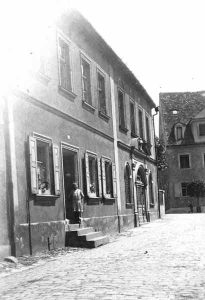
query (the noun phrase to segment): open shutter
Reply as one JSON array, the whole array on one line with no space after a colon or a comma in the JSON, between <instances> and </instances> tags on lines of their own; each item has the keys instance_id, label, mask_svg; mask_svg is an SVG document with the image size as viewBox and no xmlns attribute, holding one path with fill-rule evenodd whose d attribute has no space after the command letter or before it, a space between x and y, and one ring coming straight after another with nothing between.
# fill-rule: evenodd
<instances>
[{"instance_id":1,"label":"open shutter","mask_svg":"<svg viewBox=\"0 0 205 300\"><path fill-rule=\"evenodd\" d=\"M37 194L38 189L37 182L37 151L36 140L35 138L30 136L29 139L29 145L30 163L30 171L31 189L31 193L33 194Z\"/></svg>"},{"instance_id":2,"label":"open shutter","mask_svg":"<svg viewBox=\"0 0 205 300\"><path fill-rule=\"evenodd\" d=\"M54 144L53 145L53 160L54 176L54 181L55 191L55 195L60 195L60 172L59 155L59 149L58 145Z\"/></svg>"},{"instance_id":3,"label":"open shutter","mask_svg":"<svg viewBox=\"0 0 205 300\"><path fill-rule=\"evenodd\" d=\"M116 198L117 196L117 185L116 170L116 166L113 162L112 167L112 172L113 186L113 197Z\"/></svg>"},{"instance_id":4,"label":"open shutter","mask_svg":"<svg viewBox=\"0 0 205 300\"><path fill-rule=\"evenodd\" d=\"M99 195L97 196L102 197L102 183L101 168L101 164L100 159L97 160L98 166L98 187Z\"/></svg>"},{"instance_id":5,"label":"open shutter","mask_svg":"<svg viewBox=\"0 0 205 300\"><path fill-rule=\"evenodd\" d=\"M89 169L88 154L89 153L85 153L85 162L86 178L86 182L87 196L90 196L90 182Z\"/></svg>"},{"instance_id":6,"label":"open shutter","mask_svg":"<svg viewBox=\"0 0 205 300\"><path fill-rule=\"evenodd\" d=\"M101 161L102 171L102 188L103 196L106 197L106 181L105 166L105 161L102 157Z\"/></svg>"}]
</instances>

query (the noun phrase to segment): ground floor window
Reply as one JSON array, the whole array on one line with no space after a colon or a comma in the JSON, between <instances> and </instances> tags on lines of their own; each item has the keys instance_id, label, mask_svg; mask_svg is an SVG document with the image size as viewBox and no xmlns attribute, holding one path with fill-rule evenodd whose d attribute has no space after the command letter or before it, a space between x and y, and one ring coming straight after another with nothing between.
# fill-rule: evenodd
<instances>
[{"instance_id":1,"label":"ground floor window","mask_svg":"<svg viewBox=\"0 0 205 300\"><path fill-rule=\"evenodd\" d=\"M116 174L116 170L115 165L110 159L103 157L102 158L101 162L102 166L102 172L103 194L104 198L115 198L117 193L117 189Z\"/></svg>"},{"instance_id":2,"label":"ground floor window","mask_svg":"<svg viewBox=\"0 0 205 300\"><path fill-rule=\"evenodd\" d=\"M125 194L126 204L131 204L132 202L132 189L131 185L132 179L131 169L129 163L127 163L125 167L124 177L125 185Z\"/></svg>"},{"instance_id":3,"label":"ground floor window","mask_svg":"<svg viewBox=\"0 0 205 300\"><path fill-rule=\"evenodd\" d=\"M101 171L100 160L98 159L96 154L91 152L87 151L85 155L85 159L86 177L87 195L90 197L100 197L102 196L101 179Z\"/></svg>"},{"instance_id":4,"label":"ground floor window","mask_svg":"<svg viewBox=\"0 0 205 300\"><path fill-rule=\"evenodd\" d=\"M186 197L187 195L188 197L187 188L189 183L181 183L181 186L182 196Z\"/></svg>"},{"instance_id":5,"label":"ground floor window","mask_svg":"<svg viewBox=\"0 0 205 300\"><path fill-rule=\"evenodd\" d=\"M60 189L59 174L60 170L59 163L59 148L57 145L53 144L51 139L38 135L33 135L35 136L29 137L30 161L31 188L32 194L41 195L60 195Z\"/></svg>"}]
</instances>

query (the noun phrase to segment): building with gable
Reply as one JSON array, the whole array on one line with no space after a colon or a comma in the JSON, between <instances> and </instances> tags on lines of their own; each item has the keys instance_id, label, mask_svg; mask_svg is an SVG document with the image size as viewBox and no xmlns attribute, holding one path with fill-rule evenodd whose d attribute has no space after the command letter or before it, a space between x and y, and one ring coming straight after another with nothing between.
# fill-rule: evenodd
<instances>
[{"instance_id":1,"label":"building with gable","mask_svg":"<svg viewBox=\"0 0 205 300\"><path fill-rule=\"evenodd\" d=\"M156 105L134 75L84 17L77 12L72 11L62 15L58 22L49 28L49 32L45 39L46 43L41 56L38 70L30 69L25 82L17 86L5 96L0 134L5 142L1 144L1 202L4 218L0 218L0 228L5 234L0 242L1 256L9 252L14 255L20 255L54 247L61 247L65 245L65 218L73 223L74 215L69 197L72 183L76 181L85 194L82 226L86 227L90 226L105 233L138 226L142 223L158 218L159 214L153 121L151 111Z\"/></svg>"},{"instance_id":2,"label":"building with gable","mask_svg":"<svg viewBox=\"0 0 205 300\"><path fill-rule=\"evenodd\" d=\"M189 211L188 204L191 200L196 210L196 201L187 195L187 185L194 180L205 180L205 94L204 90L199 92L171 93L160 93L160 116L159 129L160 137L165 141L166 147L166 156L168 165L168 169L161 173L160 183L166 190L166 210L172 212L184 212ZM203 211L205 208L205 199L201 198L200 200Z\"/></svg>"}]
</instances>

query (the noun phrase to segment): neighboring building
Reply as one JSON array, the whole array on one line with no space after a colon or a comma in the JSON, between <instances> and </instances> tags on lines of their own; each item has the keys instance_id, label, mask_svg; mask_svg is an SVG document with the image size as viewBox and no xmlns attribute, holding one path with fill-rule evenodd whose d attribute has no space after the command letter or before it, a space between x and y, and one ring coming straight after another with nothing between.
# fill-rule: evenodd
<instances>
[{"instance_id":1,"label":"neighboring building","mask_svg":"<svg viewBox=\"0 0 205 300\"><path fill-rule=\"evenodd\" d=\"M197 201L187 196L187 184L194 180L205 180L205 92L187 92L183 93L160 93L160 137L166 142L166 153L168 168L166 171L161 173L161 180L163 187L166 187L166 210L172 212L188 211L188 205L189 201L193 201L194 206L196 207L196 202ZM205 209L205 200L203 197L201 200L202 209Z\"/></svg>"},{"instance_id":2,"label":"neighboring building","mask_svg":"<svg viewBox=\"0 0 205 300\"><path fill-rule=\"evenodd\" d=\"M50 32L46 40L47 53L41 60L41 66L39 71L29 70L26 86L20 85L6 97L4 118L2 122L5 134L1 131L2 141L6 140L1 152L5 158L0 161L4 170L1 174L3 201L5 214L0 223L7 237L0 241L2 245L10 245L12 254L19 255L48 248L48 243L53 247L63 247L65 239L65 218L73 221L73 211L68 197L72 182L77 182L84 192L85 196L83 219L83 226L92 226L96 229L105 232L122 230L126 227L138 226L142 222L158 218L158 204L153 122L150 110L156 106L145 90L133 74L86 20L78 12L72 12L62 16L57 26L50 27ZM8 212L8 224L6 220L6 212Z\"/></svg>"}]
</instances>

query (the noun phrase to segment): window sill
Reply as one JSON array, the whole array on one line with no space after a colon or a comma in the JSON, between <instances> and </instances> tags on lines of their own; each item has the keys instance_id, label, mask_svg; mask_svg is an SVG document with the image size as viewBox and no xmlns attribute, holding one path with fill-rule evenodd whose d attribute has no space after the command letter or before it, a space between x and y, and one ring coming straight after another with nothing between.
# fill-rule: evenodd
<instances>
[{"instance_id":1,"label":"window sill","mask_svg":"<svg viewBox=\"0 0 205 300\"><path fill-rule=\"evenodd\" d=\"M34 197L34 205L37 206L37 205L42 206L55 206L55 203L56 199L60 197L59 195L42 195L36 194Z\"/></svg>"},{"instance_id":2,"label":"window sill","mask_svg":"<svg viewBox=\"0 0 205 300\"><path fill-rule=\"evenodd\" d=\"M133 208L134 204L132 203L126 203L126 209L130 209Z\"/></svg>"},{"instance_id":3,"label":"window sill","mask_svg":"<svg viewBox=\"0 0 205 300\"><path fill-rule=\"evenodd\" d=\"M101 111L98 112L100 113L98 113L100 118L101 118L107 122L109 121L110 117L108 115Z\"/></svg>"},{"instance_id":4,"label":"window sill","mask_svg":"<svg viewBox=\"0 0 205 300\"><path fill-rule=\"evenodd\" d=\"M100 203L101 199L101 197L91 196L93 195L89 195L85 198L87 198L87 204L90 205L98 205Z\"/></svg>"},{"instance_id":5,"label":"window sill","mask_svg":"<svg viewBox=\"0 0 205 300\"><path fill-rule=\"evenodd\" d=\"M126 134L127 134L128 130L128 129L120 125L119 128L120 131Z\"/></svg>"},{"instance_id":6,"label":"window sill","mask_svg":"<svg viewBox=\"0 0 205 300\"><path fill-rule=\"evenodd\" d=\"M69 100L73 102L74 100L77 96L76 94L71 91L64 89L63 87L59 85L58 88L59 93L63 96Z\"/></svg>"},{"instance_id":7,"label":"window sill","mask_svg":"<svg viewBox=\"0 0 205 300\"><path fill-rule=\"evenodd\" d=\"M82 107L92 113L94 113L95 109L95 107L94 107L83 100L82 101Z\"/></svg>"},{"instance_id":8,"label":"window sill","mask_svg":"<svg viewBox=\"0 0 205 300\"><path fill-rule=\"evenodd\" d=\"M115 201L115 198L111 198L105 197L103 199L103 203L108 205L112 205Z\"/></svg>"},{"instance_id":9,"label":"window sill","mask_svg":"<svg viewBox=\"0 0 205 300\"><path fill-rule=\"evenodd\" d=\"M155 204L150 203L150 208L154 208L155 206Z\"/></svg>"},{"instance_id":10,"label":"window sill","mask_svg":"<svg viewBox=\"0 0 205 300\"><path fill-rule=\"evenodd\" d=\"M131 131L131 137L135 138L139 137L138 136L135 132Z\"/></svg>"}]
</instances>

